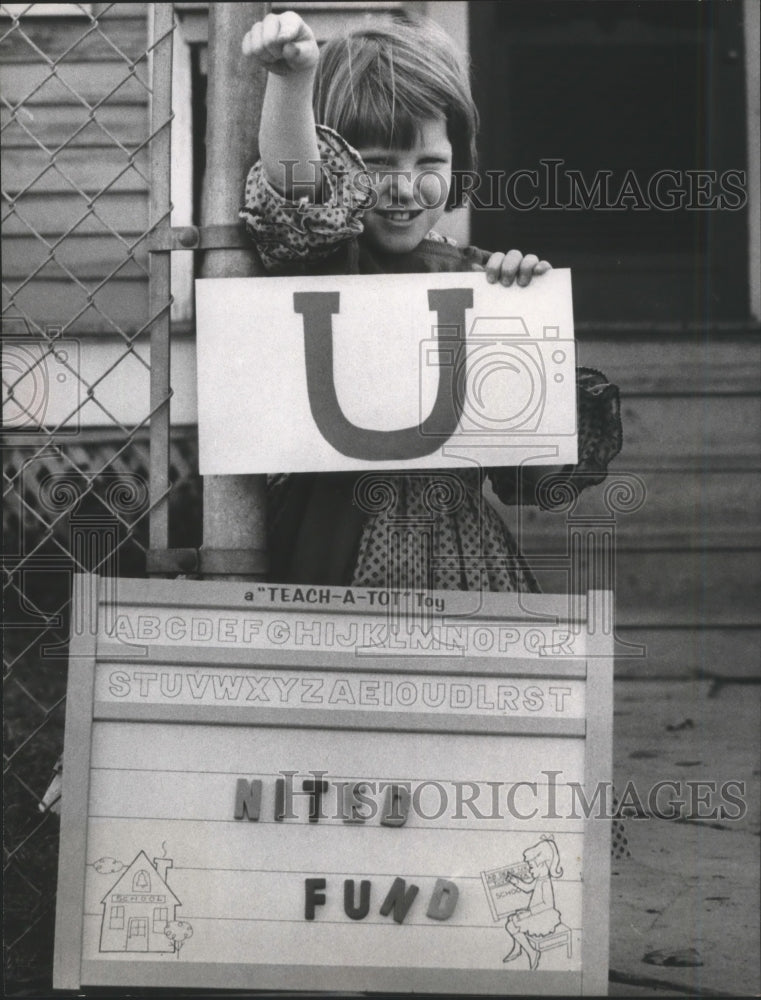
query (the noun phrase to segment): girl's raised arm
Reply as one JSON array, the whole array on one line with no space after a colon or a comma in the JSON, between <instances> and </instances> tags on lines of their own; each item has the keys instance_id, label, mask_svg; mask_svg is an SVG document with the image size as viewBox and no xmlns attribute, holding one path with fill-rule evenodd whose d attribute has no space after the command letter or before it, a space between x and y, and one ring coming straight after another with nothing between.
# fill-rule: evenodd
<instances>
[{"instance_id":1,"label":"girl's raised arm","mask_svg":"<svg viewBox=\"0 0 761 1000\"><path fill-rule=\"evenodd\" d=\"M321 181L319 167L320 161L312 102L313 82L319 58L319 51L314 34L297 13L288 11L278 15L269 14L245 35L242 44L243 52L254 57L269 71L262 112L259 137L261 159L266 178L273 187L285 197L296 200L305 196L311 201L319 200Z\"/></svg>"}]
</instances>

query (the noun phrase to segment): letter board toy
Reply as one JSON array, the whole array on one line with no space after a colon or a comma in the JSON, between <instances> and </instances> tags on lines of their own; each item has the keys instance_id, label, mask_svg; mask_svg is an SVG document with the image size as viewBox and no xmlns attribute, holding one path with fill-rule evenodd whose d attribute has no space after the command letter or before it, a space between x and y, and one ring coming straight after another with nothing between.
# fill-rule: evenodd
<instances>
[{"instance_id":1,"label":"letter board toy","mask_svg":"<svg viewBox=\"0 0 761 1000\"><path fill-rule=\"evenodd\" d=\"M393 287L385 275L204 279L196 282L200 470L205 474L481 466L562 465L577 461L575 359L570 270L551 271L524 288L489 285L483 273L395 274Z\"/></svg>"},{"instance_id":2,"label":"letter board toy","mask_svg":"<svg viewBox=\"0 0 761 1000\"><path fill-rule=\"evenodd\" d=\"M54 986L75 991L84 986L495 994L600 994L607 989L610 824L599 814L610 808L612 691L612 595L606 591L574 596L422 592L215 582L118 580L76 577L67 700Z\"/></svg>"}]
</instances>

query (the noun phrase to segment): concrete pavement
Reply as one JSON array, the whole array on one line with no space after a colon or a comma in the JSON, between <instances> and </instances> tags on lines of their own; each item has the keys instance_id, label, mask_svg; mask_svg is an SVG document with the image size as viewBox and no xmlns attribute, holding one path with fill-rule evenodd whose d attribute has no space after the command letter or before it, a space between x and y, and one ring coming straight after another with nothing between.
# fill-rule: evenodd
<instances>
[{"instance_id":1,"label":"concrete pavement","mask_svg":"<svg viewBox=\"0 0 761 1000\"><path fill-rule=\"evenodd\" d=\"M712 800L682 807L679 818L671 820L650 816L626 820L632 858L613 862L612 887L610 996L706 995L755 996L761 993L759 894L760 881L761 779L759 736L761 729L761 685L748 678L748 683L732 683L717 687L708 681L674 680L655 681L617 680L615 690L614 746L615 750L614 779L619 796L631 780L648 813L647 790L660 780L678 781L683 797L691 798L687 782L716 782L717 793L712 797L703 785L700 793ZM744 782L747 811L742 818L702 817L721 801L721 786L728 781ZM666 789L659 801L663 812L671 791ZM703 964L675 965L673 961L698 961Z\"/></svg>"}]
</instances>

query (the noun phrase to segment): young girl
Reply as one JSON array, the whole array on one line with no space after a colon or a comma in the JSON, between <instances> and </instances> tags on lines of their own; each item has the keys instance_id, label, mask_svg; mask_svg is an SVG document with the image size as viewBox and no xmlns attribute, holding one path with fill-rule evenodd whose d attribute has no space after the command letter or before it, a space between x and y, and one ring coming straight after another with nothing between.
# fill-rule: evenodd
<instances>
[{"instance_id":1,"label":"young girl","mask_svg":"<svg viewBox=\"0 0 761 1000\"><path fill-rule=\"evenodd\" d=\"M462 200L456 179L474 168L477 116L466 75L449 38L432 23L407 19L362 29L326 44L321 53L310 29L296 13L270 14L245 36L242 47L269 70L260 128L261 159L249 173L243 215L267 271L280 274L485 271L485 281L524 286L550 270L550 263L514 250L489 254L472 247L459 248L436 232L436 223ZM535 591L539 588L502 520L482 496L484 474L503 503L519 501L517 469L460 469L440 473L302 474L270 478L269 543L272 579L283 582L462 590ZM579 464L560 473L582 486L601 481L621 442L617 392L599 373L586 370L578 376Z\"/></svg>"},{"instance_id":2,"label":"young girl","mask_svg":"<svg viewBox=\"0 0 761 1000\"><path fill-rule=\"evenodd\" d=\"M513 961L525 952L528 956L530 969L535 970L539 962L540 953L532 944L528 937L541 937L554 933L560 922L560 913L555 907L554 891L552 885L552 878L561 878L564 870L560 867L557 846L552 838L543 837L540 842L525 851L523 856L529 867L529 879L522 879L508 873L508 879L519 891L532 894L528 908L519 910L509 916L506 923L506 929L512 938L512 948L503 959L505 963Z\"/></svg>"}]
</instances>

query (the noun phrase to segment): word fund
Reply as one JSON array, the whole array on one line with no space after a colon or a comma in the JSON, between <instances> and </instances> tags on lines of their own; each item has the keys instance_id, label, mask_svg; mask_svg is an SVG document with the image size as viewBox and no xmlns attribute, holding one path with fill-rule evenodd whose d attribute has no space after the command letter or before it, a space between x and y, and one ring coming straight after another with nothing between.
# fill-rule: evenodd
<instances>
[{"instance_id":1,"label":"word fund","mask_svg":"<svg viewBox=\"0 0 761 1000\"><path fill-rule=\"evenodd\" d=\"M396 876L379 910L382 916L392 915L396 923L402 924L420 890L415 884L407 887L405 879ZM455 910L459 896L458 886L449 880L440 878L436 881L426 912L427 918L443 921L449 919ZM365 879L361 880L359 902L356 901L355 879L345 879L344 884L344 913L353 920L363 920L370 912L372 881ZM315 920L316 907L325 905L327 900L326 894L327 882L326 878L305 878L305 920Z\"/></svg>"}]
</instances>

